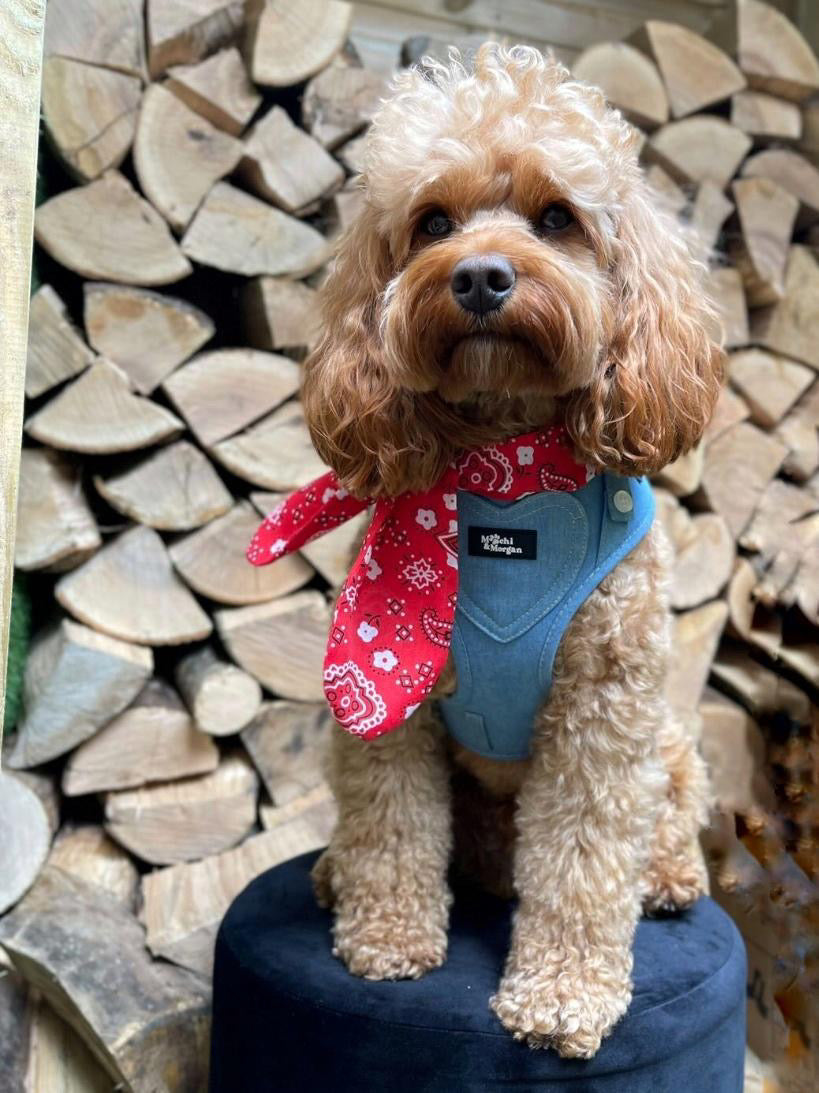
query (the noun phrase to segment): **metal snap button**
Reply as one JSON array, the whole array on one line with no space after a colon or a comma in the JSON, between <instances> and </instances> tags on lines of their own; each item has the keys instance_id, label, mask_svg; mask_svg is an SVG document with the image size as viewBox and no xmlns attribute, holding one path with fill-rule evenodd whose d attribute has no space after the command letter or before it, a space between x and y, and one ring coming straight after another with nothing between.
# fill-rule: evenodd
<instances>
[{"instance_id":1,"label":"metal snap button","mask_svg":"<svg viewBox=\"0 0 819 1093\"><path fill-rule=\"evenodd\" d=\"M627 513L631 512L634 506L633 499L630 492L626 490L617 490L613 496L613 503L618 512L623 513Z\"/></svg>"}]
</instances>

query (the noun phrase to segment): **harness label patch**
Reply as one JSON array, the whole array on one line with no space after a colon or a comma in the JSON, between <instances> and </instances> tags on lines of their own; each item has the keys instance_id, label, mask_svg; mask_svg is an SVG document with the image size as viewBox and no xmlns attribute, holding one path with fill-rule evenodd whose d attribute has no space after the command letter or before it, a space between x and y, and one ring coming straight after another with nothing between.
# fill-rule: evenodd
<instances>
[{"instance_id":1,"label":"harness label patch","mask_svg":"<svg viewBox=\"0 0 819 1093\"><path fill-rule=\"evenodd\" d=\"M533 529L513 529L493 528L470 525L468 529L468 552L470 556L504 558L519 560L533 560L537 558L537 531Z\"/></svg>"}]
</instances>

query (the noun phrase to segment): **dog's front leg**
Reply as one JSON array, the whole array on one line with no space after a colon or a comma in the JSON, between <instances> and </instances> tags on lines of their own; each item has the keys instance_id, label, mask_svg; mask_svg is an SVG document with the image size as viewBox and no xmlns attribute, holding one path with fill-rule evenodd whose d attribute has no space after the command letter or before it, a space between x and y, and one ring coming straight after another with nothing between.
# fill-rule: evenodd
<instances>
[{"instance_id":1,"label":"dog's front leg","mask_svg":"<svg viewBox=\"0 0 819 1093\"><path fill-rule=\"evenodd\" d=\"M641 907L641 877L647 867L656 815L669 783L654 748L659 718L665 712L661 697L667 631L661 599L654 595L651 567L642 563L626 562L589 598L564 636L551 696L537 726L532 763L519 796L515 881L519 901L506 968L492 1007L506 1027L533 1046L552 1045L564 1056L590 1057L630 1003L633 936Z\"/></svg>"},{"instance_id":2,"label":"dog's front leg","mask_svg":"<svg viewBox=\"0 0 819 1093\"><path fill-rule=\"evenodd\" d=\"M451 847L449 772L442 730L427 705L400 728L372 742L356 739L338 728L333 733L330 780L338 803L340 817L329 846L313 871L318 900L335 908L334 951L354 974L372 979L417 978L443 963L446 954L448 914L451 899L446 879Z\"/></svg>"}]
</instances>

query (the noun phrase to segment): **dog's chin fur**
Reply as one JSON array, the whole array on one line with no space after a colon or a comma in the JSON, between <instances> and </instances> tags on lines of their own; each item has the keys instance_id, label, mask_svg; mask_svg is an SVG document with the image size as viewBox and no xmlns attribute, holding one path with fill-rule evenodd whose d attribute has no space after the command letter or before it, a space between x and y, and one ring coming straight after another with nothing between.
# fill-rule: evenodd
<instances>
[{"instance_id":1,"label":"dog's chin fur","mask_svg":"<svg viewBox=\"0 0 819 1093\"><path fill-rule=\"evenodd\" d=\"M456 343L441 371L436 390L444 401L455 404L473 401L480 396L492 396L501 403L517 396L546 394L554 386L553 364L538 355L535 349L519 338L487 332L467 335Z\"/></svg>"}]
</instances>

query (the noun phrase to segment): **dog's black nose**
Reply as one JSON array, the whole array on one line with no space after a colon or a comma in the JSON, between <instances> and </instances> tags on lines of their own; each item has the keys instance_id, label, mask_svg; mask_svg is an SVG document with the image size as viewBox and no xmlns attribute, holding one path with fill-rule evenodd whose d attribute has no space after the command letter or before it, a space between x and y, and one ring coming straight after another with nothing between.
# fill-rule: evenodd
<instances>
[{"instance_id":1,"label":"dog's black nose","mask_svg":"<svg viewBox=\"0 0 819 1093\"><path fill-rule=\"evenodd\" d=\"M481 254L462 259L453 270L451 281L452 292L457 302L463 309L478 315L484 315L500 307L503 302L512 292L516 278L515 270L509 261L499 254Z\"/></svg>"}]
</instances>

